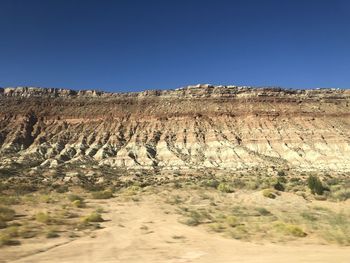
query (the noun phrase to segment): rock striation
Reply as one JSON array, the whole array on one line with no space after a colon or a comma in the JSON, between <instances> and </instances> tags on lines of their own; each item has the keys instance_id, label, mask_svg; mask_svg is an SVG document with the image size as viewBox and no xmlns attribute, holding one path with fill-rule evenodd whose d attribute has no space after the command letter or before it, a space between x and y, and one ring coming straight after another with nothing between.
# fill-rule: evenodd
<instances>
[{"instance_id":1,"label":"rock striation","mask_svg":"<svg viewBox=\"0 0 350 263\"><path fill-rule=\"evenodd\" d=\"M293 90L270 87L259 88L231 86L217 86L206 84L185 87L173 90L151 90L142 92L120 93L111 93L92 90L78 91L62 89L27 87L0 88L0 164L4 165L13 160L20 163L35 160L41 167L54 167L64 163L85 163L93 161L101 165L134 169L194 169L211 168L227 170L250 169L264 167L286 167L302 170L350 171L350 90L331 89Z\"/></svg>"}]
</instances>

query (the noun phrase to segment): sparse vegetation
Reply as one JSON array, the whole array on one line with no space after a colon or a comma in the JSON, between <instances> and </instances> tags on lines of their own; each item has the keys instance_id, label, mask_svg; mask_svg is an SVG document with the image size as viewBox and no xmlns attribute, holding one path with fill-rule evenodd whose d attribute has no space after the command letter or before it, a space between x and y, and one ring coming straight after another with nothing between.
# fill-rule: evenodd
<instances>
[{"instance_id":1,"label":"sparse vegetation","mask_svg":"<svg viewBox=\"0 0 350 263\"><path fill-rule=\"evenodd\" d=\"M12 209L5 207L0 206L0 223L1 221L5 222L13 220L15 215L15 211Z\"/></svg>"},{"instance_id":2,"label":"sparse vegetation","mask_svg":"<svg viewBox=\"0 0 350 263\"><path fill-rule=\"evenodd\" d=\"M286 174L283 170L279 170L277 173L277 174L279 177L283 177L287 175Z\"/></svg>"},{"instance_id":3,"label":"sparse vegetation","mask_svg":"<svg viewBox=\"0 0 350 263\"><path fill-rule=\"evenodd\" d=\"M21 201L19 196L12 196L4 195L0 195L0 205L15 205L20 203Z\"/></svg>"},{"instance_id":4,"label":"sparse vegetation","mask_svg":"<svg viewBox=\"0 0 350 263\"><path fill-rule=\"evenodd\" d=\"M35 228L24 225L25 226L21 226L19 230L19 236L22 238L27 239L35 237L37 234L37 230Z\"/></svg>"},{"instance_id":5,"label":"sparse vegetation","mask_svg":"<svg viewBox=\"0 0 350 263\"><path fill-rule=\"evenodd\" d=\"M232 238L240 240L241 239L249 239L250 234L249 233L246 227L247 226L241 225L231 229L231 231L229 233Z\"/></svg>"},{"instance_id":6,"label":"sparse vegetation","mask_svg":"<svg viewBox=\"0 0 350 263\"><path fill-rule=\"evenodd\" d=\"M287 224L283 222L276 222L274 225L274 226L277 230L281 231L286 234L289 235L291 235L295 237L303 237L307 236L307 232L306 234L299 226L291 224Z\"/></svg>"},{"instance_id":7,"label":"sparse vegetation","mask_svg":"<svg viewBox=\"0 0 350 263\"><path fill-rule=\"evenodd\" d=\"M82 222L86 223L97 222L102 222L104 221L100 213L94 212L92 212L92 213L82 218Z\"/></svg>"},{"instance_id":8,"label":"sparse vegetation","mask_svg":"<svg viewBox=\"0 0 350 263\"><path fill-rule=\"evenodd\" d=\"M110 190L104 190L102 191L98 191L92 192L92 198L95 199L108 199L113 197L113 192Z\"/></svg>"},{"instance_id":9,"label":"sparse vegetation","mask_svg":"<svg viewBox=\"0 0 350 263\"><path fill-rule=\"evenodd\" d=\"M189 218L188 218L183 222L187 225L192 226L196 226L200 224L200 222L201 216L196 212L191 212Z\"/></svg>"},{"instance_id":10,"label":"sparse vegetation","mask_svg":"<svg viewBox=\"0 0 350 263\"><path fill-rule=\"evenodd\" d=\"M0 247L5 246L7 246L20 245L20 241L14 239L10 236L7 234L0 234Z\"/></svg>"},{"instance_id":11,"label":"sparse vegetation","mask_svg":"<svg viewBox=\"0 0 350 263\"><path fill-rule=\"evenodd\" d=\"M225 220L227 224L231 227L235 227L239 225L237 217L233 216L227 216Z\"/></svg>"},{"instance_id":12,"label":"sparse vegetation","mask_svg":"<svg viewBox=\"0 0 350 263\"><path fill-rule=\"evenodd\" d=\"M273 186L275 190L280 191L284 191L285 189L285 187L281 184L283 183L278 182Z\"/></svg>"},{"instance_id":13,"label":"sparse vegetation","mask_svg":"<svg viewBox=\"0 0 350 263\"><path fill-rule=\"evenodd\" d=\"M183 223L190 226L196 226L205 222L207 222L207 223L212 221L212 218L210 214L205 210L191 210L184 208L183 211L184 211L183 214L187 217L185 220L181 221Z\"/></svg>"},{"instance_id":14,"label":"sparse vegetation","mask_svg":"<svg viewBox=\"0 0 350 263\"><path fill-rule=\"evenodd\" d=\"M85 202L81 200L74 200L72 203L73 206L79 208L85 208L86 206Z\"/></svg>"},{"instance_id":15,"label":"sparse vegetation","mask_svg":"<svg viewBox=\"0 0 350 263\"><path fill-rule=\"evenodd\" d=\"M72 194L68 195L68 197L69 201L73 202L77 200L81 201L82 203L84 200L84 198L78 195Z\"/></svg>"},{"instance_id":16,"label":"sparse vegetation","mask_svg":"<svg viewBox=\"0 0 350 263\"><path fill-rule=\"evenodd\" d=\"M339 244L344 245L350 245L350 224L349 215L347 215L343 213L333 213L330 215L328 215L327 222L329 225L324 231L324 238L330 242Z\"/></svg>"},{"instance_id":17,"label":"sparse vegetation","mask_svg":"<svg viewBox=\"0 0 350 263\"><path fill-rule=\"evenodd\" d=\"M271 199L275 199L277 196L276 192L274 190L270 189L264 189L262 193L264 197L270 198Z\"/></svg>"},{"instance_id":18,"label":"sparse vegetation","mask_svg":"<svg viewBox=\"0 0 350 263\"><path fill-rule=\"evenodd\" d=\"M162 210L165 215L178 213L178 221L190 227L198 227L198 231L207 231L214 235L254 242L261 240L276 242L287 242L304 237L308 242L333 243L345 246L350 245L349 209L342 203L350 198L348 189L349 182L346 177L309 173L294 177L291 171L284 175L272 173L268 176L259 171L256 176L241 174L202 177L191 176L183 178L179 176L173 180L163 176L143 178L141 175L134 180L120 181L114 185L86 183L84 187L70 185L69 189L64 187L63 191L57 191L59 185L53 186L50 190L44 189L19 195L7 185L2 185L0 192L0 246L27 244L29 238L64 238L88 235L95 236L91 231L101 227L99 223L104 222L102 213L110 211L102 208L96 209L99 205L103 206L107 201L92 200L114 198L113 202L138 202L141 207L150 194L154 201L163 204ZM148 222L144 222L140 229L144 235L157 230L148 226ZM336 202L344 211L333 209L328 202ZM323 203L318 202L319 206L313 206L316 199L328 200ZM23 206L27 208L23 214L16 215L15 211L22 211ZM323 190L322 195L319 194L320 184ZM325 190L329 187L330 191Z\"/></svg>"},{"instance_id":19,"label":"sparse vegetation","mask_svg":"<svg viewBox=\"0 0 350 263\"><path fill-rule=\"evenodd\" d=\"M132 185L128 187L124 190L124 195L128 196L132 196L137 194L143 189L138 185Z\"/></svg>"},{"instance_id":20,"label":"sparse vegetation","mask_svg":"<svg viewBox=\"0 0 350 263\"><path fill-rule=\"evenodd\" d=\"M173 195L175 196L171 196L165 201L169 204L174 205L179 204L183 202L182 198L178 195Z\"/></svg>"},{"instance_id":21,"label":"sparse vegetation","mask_svg":"<svg viewBox=\"0 0 350 263\"><path fill-rule=\"evenodd\" d=\"M273 214L265 208L263 207L257 207L256 209L259 213L259 214L263 216L268 216Z\"/></svg>"},{"instance_id":22,"label":"sparse vegetation","mask_svg":"<svg viewBox=\"0 0 350 263\"><path fill-rule=\"evenodd\" d=\"M214 179L210 179L202 181L202 186L214 188L217 188L219 186L220 182L218 180Z\"/></svg>"},{"instance_id":23,"label":"sparse vegetation","mask_svg":"<svg viewBox=\"0 0 350 263\"><path fill-rule=\"evenodd\" d=\"M60 236L57 231L56 229L49 229L47 233L46 234L46 238L56 238Z\"/></svg>"},{"instance_id":24,"label":"sparse vegetation","mask_svg":"<svg viewBox=\"0 0 350 263\"><path fill-rule=\"evenodd\" d=\"M348 189L341 189L333 193L332 195L336 200L341 201L345 201L349 199L350 199L350 188Z\"/></svg>"},{"instance_id":25,"label":"sparse vegetation","mask_svg":"<svg viewBox=\"0 0 350 263\"><path fill-rule=\"evenodd\" d=\"M219 232L218 233L225 231L225 229L226 229L224 225L220 223L213 223L209 224L210 231L211 230L215 232Z\"/></svg>"},{"instance_id":26,"label":"sparse vegetation","mask_svg":"<svg viewBox=\"0 0 350 263\"><path fill-rule=\"evenodd\" d=\"M309 211L305 211L301 213L301 216L308 221L312 221L311 222L319 220L318 219L318 215L315 213Z\"/></svg>"},{"instance_id":27,"label":"sparse vegetation","mask_svg":"<svg viewBox=\"0 0 350 263\"><path fill-rule=\"evenodd\" d=\"M66 185L53 185L53 187L57 193L65 193L69 191L69 187Z\"/></svg>"},{"instance_id":28,"label":"sparse vegetation","mask_svg":"<svg viewBox=\"0 0 350 263\"><path fill-rule=\"evenodd\" d=\"M312 193L312 194L316 194L321 195L323 194L325 189L322 183L319 178L313 175L310 175L307 180L308 186L310 189Z\"/></svg>"},{"instance_id":29,"label":"sparse vegetation","mask_svg":"<svg viewBox=\"0 0 350 263\"><path fill-rule=\"evenodd\" d=\"M40 212L35 215L36 222L37 221L41 223L47 224L51 224L55 221L54 220L48 213L42 212Z\"/></svg>"},{"instance_id":30,"label":"sparse vegetation","mask_svg":"<svg viewBox=\"0 0 350 263\"><path fill-rule=\"evenodd\" d=\"M222 182L223 183L220 183L217 187L217 188L220 192L227 193L233 193L234 191L234 190L231 184Z\"/></svg>"}]
</instances>

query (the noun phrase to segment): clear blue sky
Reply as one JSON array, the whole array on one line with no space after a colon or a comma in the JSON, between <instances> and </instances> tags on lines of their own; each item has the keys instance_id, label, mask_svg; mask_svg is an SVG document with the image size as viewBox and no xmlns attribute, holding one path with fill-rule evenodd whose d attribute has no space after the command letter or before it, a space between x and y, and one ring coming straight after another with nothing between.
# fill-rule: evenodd
<instances>
[{"instance_id":1,"label":"clear blue sky","mask_svg":"<svg viewBox=\"0 0 350 263\"><path fill-rule=\"evenodd\" d=\"M0 0L0 86L9 86L28 85L46 87L62 87L76 89L99 89L109 91L135 91L149 89L175 88L183 85L201 83L248 85L259 86L272 85L294 88L335 87L350 88L350 0L257 0L225 1L165 0L161 1L143 0L137 1L41 0Z\"/></svg>"}]
</instances>

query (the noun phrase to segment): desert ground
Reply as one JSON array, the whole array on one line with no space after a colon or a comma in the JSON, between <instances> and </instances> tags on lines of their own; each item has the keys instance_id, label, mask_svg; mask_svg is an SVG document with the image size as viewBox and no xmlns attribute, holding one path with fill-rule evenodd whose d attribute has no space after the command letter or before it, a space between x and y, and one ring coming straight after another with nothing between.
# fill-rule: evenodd
<instances>
[{"instance_id":1,"label":"desert ground","mask_svg":"<svg viewBox=\"0 0 350 263\"><path fill-rule=\"evenodd\" d=\"M326 199L311 193L307 188L293 186L287 175L283 180L287 190L280 191L264 186L251 186L251 178L243 177L232 179L228 177L222 178L178 179L174 180L154 179L147 184L128 180L125 186L112 189L89 189L73 186L46 194L41 190L25 194L17 198L2 195L1 204L8 202L16 214L12 220L7 222L7 227L0 230L2 235L1 262L349 262L350 250L350 202L328 194ZM98 214L100 218L86 219L93 214ZM269 181L280 180L277 175ZM10 239L5 243L5 235Z\"/></svg>"}]
</instances>

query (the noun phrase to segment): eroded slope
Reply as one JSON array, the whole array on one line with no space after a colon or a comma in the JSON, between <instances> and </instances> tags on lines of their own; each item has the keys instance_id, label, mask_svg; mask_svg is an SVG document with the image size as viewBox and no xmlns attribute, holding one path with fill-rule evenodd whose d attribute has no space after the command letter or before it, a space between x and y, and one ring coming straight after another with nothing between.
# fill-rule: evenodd
<instances>
[{"instance_id":1,"label":"eroded slope","mask_svg":"<svg viewBox=\"0 0 350 263\"><path fill-rule=\"evenodd\" d=\"M79 91L52 89L26 88L10 88L0 89L0 153L2 166L9 165L13 162L33 162L37 165L53 167L65 162L88 162L95 161L102 165L131 168L148 168L179 169L190 168L249 169L253 167L290 167L305 170L312 169L346 171L350 170L350 90L285 90L277 88L264 88L260 89L245 87L200 85L167 91L148 91L137 93L107 93L92 91Z\"/></svg>"}]
</instances>

